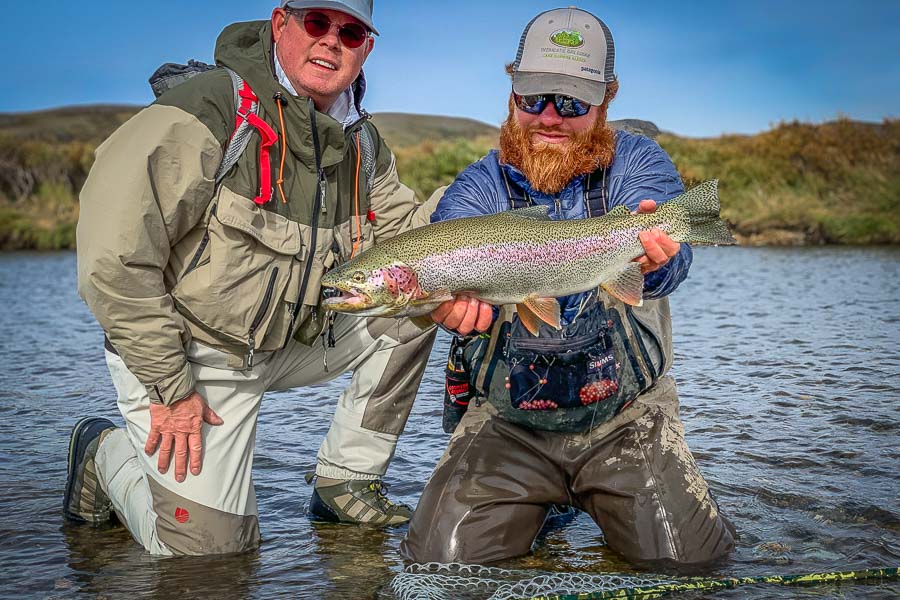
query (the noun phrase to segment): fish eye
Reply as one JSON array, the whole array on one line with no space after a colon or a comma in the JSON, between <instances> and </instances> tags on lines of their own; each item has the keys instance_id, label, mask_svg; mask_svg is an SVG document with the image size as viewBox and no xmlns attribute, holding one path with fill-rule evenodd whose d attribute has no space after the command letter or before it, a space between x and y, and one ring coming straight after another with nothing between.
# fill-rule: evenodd
<instances>
[{"instance_id":1,"label":"fish eye","mask_svg":"<svg viewBox=\"0 0 900 600\"><path fill-rule=\"evenodd\" d=\"M364 283L366 280L366 276L364 272L362 271L356 271L352 276L352 280L355 282L360 283Z\"/></svg>"}]
</instances>

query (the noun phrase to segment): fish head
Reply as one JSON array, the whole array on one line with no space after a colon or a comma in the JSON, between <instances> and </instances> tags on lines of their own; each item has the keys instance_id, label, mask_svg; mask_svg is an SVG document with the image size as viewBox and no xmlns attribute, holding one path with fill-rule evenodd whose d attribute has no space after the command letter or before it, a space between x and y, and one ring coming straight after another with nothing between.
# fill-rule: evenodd
<instances>
[{"instance_id":1,"label":"fish head","mask_svg":"<svg viewBox=\"0 0 900 600\"><path fill-rule=\"evenodd\" d=\"M322 286L325 291L324 307L329 310L363 316L403 316L404 309L409 305L410 301L421 296L422 292L416 271L399 260L379 263L354 259L329 272L323 277ZM364 254L358 258L366 258Z\"/></svg>"}]
</instances>

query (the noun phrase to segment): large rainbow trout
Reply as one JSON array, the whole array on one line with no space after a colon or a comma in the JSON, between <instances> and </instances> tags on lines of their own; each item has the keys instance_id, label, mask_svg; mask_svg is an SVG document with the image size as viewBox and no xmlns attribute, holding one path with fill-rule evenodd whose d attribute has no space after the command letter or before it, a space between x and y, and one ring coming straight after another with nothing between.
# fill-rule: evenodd
<instances>
[{"instance_id":1,"label":"large rainbow trout","mask_svg":"<svg viewBox=\"0 0 900 600\"><path fill-rule=\"evenodd\" d=\"M673 240L698 245L728 245L736 243L724 221L719 218L720 205L717 195L717 180L704 182L685 193L660 205L654 213L633 215L622 205L599 217L571 220L551 220L544 205L490 215L449 220L411 230L376 245L325 275L321 284L340 293L324 300L326 309L363 316L415 317L424 315L461 292L495 305L516 304L520 320L535 336L541 321L560 329L560 307L555 298L600 287L629 305L641 305L644 279L636 259L645 253L637 234L656 227L667 233Z\"/></svg>"}]
</instances>

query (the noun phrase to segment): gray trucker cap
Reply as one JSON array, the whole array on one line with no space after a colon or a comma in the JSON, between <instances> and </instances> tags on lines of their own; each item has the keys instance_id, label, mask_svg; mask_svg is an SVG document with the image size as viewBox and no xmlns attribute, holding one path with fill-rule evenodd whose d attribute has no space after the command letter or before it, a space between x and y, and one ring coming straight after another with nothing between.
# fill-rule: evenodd
<instances>
[{"instance_id":1,"label":"gray trucker cap","mask_svg":"<svg viewBox=\"0 0 900 600\"><path fill-rule=\"evenodd\" d=\"M517 95L548 94L556 93L574 97L594 105L602 104L607 84L615 80L614 67L614 45L612 36L606 24L589 12L573 7L549 10L538 15L526 26L520 40L517 56L513 66L513 90Z\"/></svg>"},{"instance_id":2,"label":"gray trucker cap","mask_svg":"<svg viewBox=\"0 0 900 600\"><path fill-rule=\"evenodd\" d=\"M281 6L296 9L325 9L334 10L346 13L358 19L370 29L372 33L378 35L379 33L374 26L373 21L373 0L281 0Z\"/></svg>"}]
</instances>

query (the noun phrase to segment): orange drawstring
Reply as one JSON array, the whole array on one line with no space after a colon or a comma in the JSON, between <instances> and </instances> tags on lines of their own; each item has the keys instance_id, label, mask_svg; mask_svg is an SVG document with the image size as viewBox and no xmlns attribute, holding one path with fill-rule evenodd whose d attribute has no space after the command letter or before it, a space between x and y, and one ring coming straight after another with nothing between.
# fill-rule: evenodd
<instances>
[{"instance_id":1,"label":"orange drawstring","mask_svg":"<svg viewBox=\"0 0 900 600\"><path fill-rule=\"evenodd\" d=\"M278 110L282 136L280 168L279 169L279 177L276 183L282 198L282 202L286 204L286 197L282 185L284 178L284 165L286 153L287 141L287 132L284 123L282 105L280 99L276 99L276 103Z\"/></svg>"},{"instance_id":2,"label":"orange drawstring","mask_svg":"<svg viewBox=\"0 0 900 600\"><path fill-rule=\"evenodd\" d=\"M357 236L353 242L353 247L351 253L351 259L358 250L362 235L359 210L359 179L361 158L360 139L360 132L357 130L356 143L357 155L355 185L354 189L355 193L355 215Z\"/></svg>"}]
</instances>

